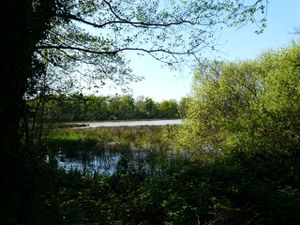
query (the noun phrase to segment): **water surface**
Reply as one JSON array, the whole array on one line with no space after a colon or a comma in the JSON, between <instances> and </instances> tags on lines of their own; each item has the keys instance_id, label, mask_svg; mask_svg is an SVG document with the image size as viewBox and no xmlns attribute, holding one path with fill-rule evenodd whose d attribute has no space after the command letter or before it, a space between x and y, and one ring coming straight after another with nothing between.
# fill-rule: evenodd
<instances>
[{"instance_id":1,"label":"water surface","mask_svg":"<svg viewBox=\"0 0 300 225\"><path fill-rule=\"evenodd\" d=\"M119 170L130 170L135 169L144 171L150 173L160 171L164 168L168 168L172 160L177 155L173 152L164 152L156 150L132 151L122 151L118 152L114 151L105 151L97 154L89 149L82 151L77 151L72 154L68 154L68 152L63 149L55 156L58 164L58 167L69 171L74 169L83 172L104 174L107 175L111 175L115 173ZM152 120L130 121L102 122L79 123L87 126L80 127L74 127L71 129L79 129L103 127L142 126L155 126L178 125L182 124L183 120L179 119L174 119L172 120Z\"/></svg>"},{"instance_id":2,"label":"water surface","mask_svg":"<svg viewBox=\"0 0 300 225\"><path fill-rule=\"evenodd\" d=\"M80 124L85 124L88 126L81 127L77 127L72 129L84 129L88 128L105 127L112 127L131 126L157 126L174 125L178 125L182 124L182 120L180 119L174 119L172 120L151 120L133 121L126 121L108 122L98 122L82 123Z\"/></svg>"},{"instance_id":3,"label":"water surface","mask_svg":"<svg viewBox=\"0 0 300 225\"><path fill-rule=\"evenodd\" d=\"M153 151L150 150L146 151L130 151L124 152L106 151L99 154L95 154L90 152L86 152L83 154L79 154L75 157L71 157L64 153L60 152L56 158L58 167L67 171L73 170L77 170L81 172L86 172L92 174L96 173L98 174L111 175L121 170L126 171L143 171L146 173L150 173L157 172L161 171L163 167L165 168L170 166L171 160L176 155L170 152L165 152Z\"/></svg>"}]
</instances>

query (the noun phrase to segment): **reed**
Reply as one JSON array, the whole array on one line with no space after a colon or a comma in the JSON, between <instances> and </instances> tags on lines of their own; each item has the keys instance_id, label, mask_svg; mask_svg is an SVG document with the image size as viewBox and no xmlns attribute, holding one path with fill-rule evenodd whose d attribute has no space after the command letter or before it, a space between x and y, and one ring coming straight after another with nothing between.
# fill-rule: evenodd
<instances>
[{"instance_id":1,"label":"reed","mask_svg":"<svg viewBox=\"0 0 300 225\"><path fill-rule=\"evenodd\" d=\"M52 130L46 139L46 143L48 147L56 150L61 149L69 151L74 151L81 150L98 152L97 151L111 150L120 151L127 150L134 151L155 149L156 150L170 150L173 148L170 137L174 132L177 126L137 126L133 127L126 126L122 127L106 127L82 129L56 129Z\"/></svg>"}]
</instances>

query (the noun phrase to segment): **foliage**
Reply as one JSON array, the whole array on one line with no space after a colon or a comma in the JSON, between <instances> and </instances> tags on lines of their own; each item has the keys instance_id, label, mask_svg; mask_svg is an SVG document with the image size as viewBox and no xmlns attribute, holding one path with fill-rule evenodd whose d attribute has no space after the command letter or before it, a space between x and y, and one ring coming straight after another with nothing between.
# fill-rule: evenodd
<instances>
[{"instance_id":1,"label":"foliage","mask_svg":"<svg viewBox=\"0 0 300 225\"><path fill-rule=\"evenodd\" d=\"M232 63L216 63L208 68L200 68L195 75L192 100L189 103L189 107L187 115L187 121L179 135L181 147L204 152L209 149L215 152L223 151L233 148L240 148L246 150L262 149L272 151L275 149L283 151L298 145L299 127L299 100L300 96L299 87L299 66L300 48L299 44L294 43L290 47L275 51L271 51L264 54L258 59L252 61Z\"/></svg>"},{"instance_id":2,"label":"foliage","mask_svg":"<svg viewBox=\"0 0 300 225\"><path fill-rule=\"evenodd\" d=\"M300 45L294 44L289 47L262 55L258 60L235 63L215 63L212 67L201 70L195 77L194 96L188 101L187 124L180 130L184 147L210 153L211 158L199 157L176 157L168 160L168 165L158 172L148 173L137 167L130 167L128 162L122 162L117 173L111 176L82 174L77 171L66 172L51 168L49 164L41 166L41 196L32 207L30 224L177 224L260 225L277 225L285 224L296 225L300 223L299 211L300 207L300 152L298 140L299 88L299 67ZM168 127L161 133L157 132L156 128L145 127L129 131L125 128L96 130L56 130L52 137L70 140L99 140L103 137L110 138L107 133L113 133L112 138L126 136L126 140L143 140L148 136L139 134L140 129L151 135L150 140L157 133L159 138L171 138L177 130ZM150 142L159 142L154 137ZM222 154L215 154L218 150L222 150Z\"/></svg>"},{"instance_id":3,"label":"foliage","mask_svg":"<svg viewBox=\"0 0 300 225\"><path fill-rule=\"evenodd\" d=\"M89 121L118 120L128 120L135 119L133 120L146 119L170 119L179 118L179 104L174 100L166 100L159 102L155 102L150 98L138 97L140 98L134 99L131 95L115 96L85 96L81 94L74 94L70 95L53 95L45 96L43 108L38 109L36 106L40 100L39 98L30 100L27 103L32 113L31 118L40 117L42 112L43 120L46 122L66 122ZM181 109L181 114L185 113L183 106Z\"/></svg>"},{"instance_id":4,"label":"foliage","mask_svg":"<svg viewBox=\"0 0 300 225\"><path fill-rule=\"evenodd\" d=\"M173 65L183 61L186 56L198 57L204 47L212 47L214 43L214 33L226 26L234 26L251 22L258 22L260 31L265 25L265 11L266 3L261 0L243 4L238 1L207 1L201 2L193 0L189 1L127 1L120 0L104 1L93 0L85 2L81 1L51 0L45 1L33 1L33 10L38 11L40 7L44 13L48 9L50 13L42 15L45 20L49 20L45 37L36 44L36 56L47 67L47 76L44 81L51 90L60 90L65 87L88 88L95 89L111 81L126 88L130 81L137 79L130 69L124 56L127 51L132 51L141 54L148 54L154 58L168 65ZM37 83L41 83L41 79L37 79Z\"/></svg>"},{"instance_id":5,"label":"foliage","mask_svg":"<svg viewBox=\"0 0 300 225\"><path fill-rule=\"evenodd\" d=\"M238 1L225 1L221 4L217 1L170 1L163 4L159 1L107 1L91 0L87 1L75 0L12 0L2 2L1 9L1 15L10 20L3 27L3 39L1 43L1 69L2 79L0 85L0 98L1 104L0 117L1 123L0 162L3 180L1 195L8 202L1 209L0 219L2 224L21 224L34 217L22 217L21 209L27 209L28 189L34 190L38 184L33 184L28 180L22 178L32 177L34 179L37 173L36 164L27 162L35 162L36 154L31 151L32 146L28 142L27 148L21 148L22 128L26 131L26 124L24 100L29 99L33 96L44 96L55 91L72 88L76 84L91 83L91 79L98 86L104 85L104 81L108 80L125 85L136 78L132 73L123 55L124 51L132 51L145 52L157 59L167 63L175 63L181 60L172 61L172 56L196 55L202 48L207 46L207 40L211 40L215 31L219 24L227 24L236 25L250 21L255 22L256 11L260 10L264 16L265 3L261 0L255 1L249 5L242 4ZM21 189L24 185L29 188ZM90 69L94 72L89 74Z\"/></svg>"},{"instance_id":6,"label":"foliage","mask_svg":"<svg viewBox=\"0 0 300 225\"><path fill-rule=\"evenodd\" d=\"M44 168L41 174L47 174L47 177L43 177L42 196L39 200L34 217L36 224L167 224L215 224L238 225L242 224L259 225L299 224L300 220L298 212L300 208L299 177L299 149L295 149L289 154L276 151L275 153L265 152L247 152L236 150L212 163L201 163L178 158L173 160L170 167L158 173L146 174L141 170L122 170L111 176L106 176L98 174L91 176L72 171L68 173L51 169Z\"/></svg>"}]
</instances>

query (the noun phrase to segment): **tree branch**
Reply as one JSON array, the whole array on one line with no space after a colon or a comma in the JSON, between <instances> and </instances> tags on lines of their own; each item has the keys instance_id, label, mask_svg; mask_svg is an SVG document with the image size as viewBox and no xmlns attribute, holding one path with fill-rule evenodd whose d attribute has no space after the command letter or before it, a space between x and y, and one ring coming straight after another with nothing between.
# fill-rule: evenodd
<instances>
[{"instance_id":1,"label":"tree branch","mask_svg":"<svg viewBox=\"0 0 300 225\"><path fill-rule=\"evenodd\" d=\"M154 23L156 22L150 23L144 22L132 21L122 18L121 17L121 16L117 14L113 8L113 7L108 1L104 0L102 1L107 5L110 12L115 16L116 20L113 20L102 23L97 23L89 21L70 13L65 13L57 14L56 16L61 18L74 20L75 21L80 22L93 27L96 28L102 28L108 25L115 24L127 24L137 28L162 28L179 25L186 24L192 25L196 25L196 23L188 20L182 20L173 22L163 23Z\"/></svg>"},{"instance_id":2,"label":"tree branch","mask_svg":"<svg viewBox=\"0 0 300 225\"><path fill-rule=\"evenodd\" d=\"M89 21L72 14L68 13L70 14L57 14L57 16L66 19L70 19L79 22L83 23L83 24L91 26L95 28L103 28L108 25L115 24L127 24L132 26L136 28L164 28L172 26L181 25L183 24L196 25L196 23L191 21L186 20L176 21L178 22L160 23L151 23L132 21L123 19L119 20L114 20L108 21L102 24ZM207 25L205 24L200 24L203 25Z\"/></svg>"},{"instance_id":3,"label":"tree branch","mask_svg":"<svg viewBox=\"0 0 300 225\"><path fill-rule=\"evenodd\" d=\"M117 49L117 50L108 51L104 51L94 50L86 48L70 46L62 45L40 45L36 47L38 50L41 49L54 49L63 50L63 49L67 50L71 50L88 53L92 54L105 55L115 55L118 53L126 51L138 51L148 53L148 54L153 53L163 53L173 55L190 55L194 53L191 51L178 52L164 49L149 49L130 47Z\"/></svg>"}]
</instances>

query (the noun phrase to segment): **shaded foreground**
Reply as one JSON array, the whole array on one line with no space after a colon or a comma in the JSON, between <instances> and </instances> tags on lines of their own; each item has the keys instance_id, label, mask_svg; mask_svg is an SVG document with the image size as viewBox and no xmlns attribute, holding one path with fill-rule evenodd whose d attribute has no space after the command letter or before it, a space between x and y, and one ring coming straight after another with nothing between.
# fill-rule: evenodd
<instances>
[{"instance_id":1,"label":"shaded foreground","mask_svg":"<svg viewBox=\"0 0 300 225\"><path fill-rule=\"evenodd\" d=\"M113 175L109 176L98 174L81 173L77 171L70 171L58 170L55 163L41 164L39 172L40 185L37 190L40 196L31 202L31 210L26 214L27 224L41 224L45 225L62 224L154 224L198 224L237 225L246 224L253 225L300 224L300 218L300 160L300 150L295 148L288 151L280 151L276 149L272 151L254 150L249 151L235 150L216 157L212 160L206 160L202 158L190 158L174 157L168 166L161 166L161 170L145 171L142 167L137 167L128 160L121 160L118 165L117 170ZM97 150L102 151L111 147L110 142L122 143L123 138L132 141L132 151L138 151L144 146L144 150L156 147L162 151L166 151L173 146L164 144L176 127L167 127L165 131L160 127L140 127L139 129L133 128L109 128L78 130L57 130L48 137L48 147L54 149L59 146L63 149L68 149L69 153L77 152L102 141L102 147ZM115 150L121 151L129 147L125 142L114 146ZM162 158L161 165L166 165ZM78 146L75 150L71 147Z\"/></svg>"},{"instance_id":2,"label":"shaded foreground","mask_svg":"<svg viewBox=\"0 0 300 225\"><path fill-rule=\"evenodd\" d=\"M148 174L126 163L120 166L118 172L111 176L97 175L91 176L73 172L67 173L63 171L43 167L42 174L48 174L42 177L43 185L40 191L41 195L37 203L33 224L161 224L280 224L300 224L300 197L298 188L300 183L299 154L296 150L293 154L278 153L247 153L236 151L219 159L212 163L204 163L175 159L169 168L156 173Z\"/></svg>"}]
</instances>

